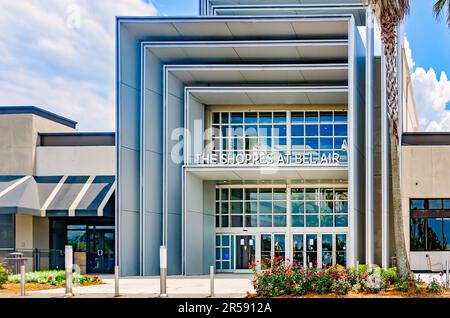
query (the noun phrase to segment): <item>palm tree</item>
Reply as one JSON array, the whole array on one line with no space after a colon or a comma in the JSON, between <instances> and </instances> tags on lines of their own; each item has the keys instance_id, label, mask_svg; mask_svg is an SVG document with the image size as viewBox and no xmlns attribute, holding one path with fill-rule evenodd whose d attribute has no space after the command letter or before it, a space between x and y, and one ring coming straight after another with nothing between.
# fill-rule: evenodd
<instances>
[{"instance_id":1,"label":"palm tree","mask_svg":"<svg viewBox=\"0 0 450 318\"><path fill-rule=\"evenodd\" d=\"M442 15L444 11L444 8L447 7L447 22L450 27L450 0L438 0L435 4L433 9L436 19L439 19Z\"/></svg>"},{"instance_id":2,"label":"palm tree","mask_svg":"<svg viewBox=\"0 0 450 318\"><path fill-rule=\"evenodd\" d=\"M397 268L398 274L404 277L410 273L410 269L405 241L404 228L404 222L402 212L400 184L400 178L399 155L398 150L399 144L398 109L398 104L399 96L397 76L397 43L398 39L397 28L409 11L409 0L365 0L366 4L370 6L381 28L381 34L386 63L387 103L389 123L390 147L392 178L393 214L394 225L393 223L395 248L397 261Z\"/></svg>"}]
</instances>

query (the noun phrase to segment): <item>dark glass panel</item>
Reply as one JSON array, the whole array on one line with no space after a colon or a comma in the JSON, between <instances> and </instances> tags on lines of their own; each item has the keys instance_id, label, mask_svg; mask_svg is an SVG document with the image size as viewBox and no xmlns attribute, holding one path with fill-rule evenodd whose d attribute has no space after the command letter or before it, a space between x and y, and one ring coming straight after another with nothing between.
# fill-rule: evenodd
<instances>
[{"instance_id":1,"label":"dark glass panel","mask_svg":"<svg viewBox=\"0 0 450 318\"><path fill-rule=\"evenodd\" d=\"M431 199L429 200L428 201L428 208L434 210L441 210L442 208L442 200Z\"/></svg>"},{"instance_id":2,"label":"dark glass panel","mask_svg":"<svg viewBox=\"0 0 450 318\"><path fill-rule=\"evenodd\" d=\"M318 121L318 113L316 112L306 112L305 122L306 121L308 123L317 123Z\"/></svg>"},{"instance_id":3,"label":"dark glass panel","mask_svg":"<svg viewBox=\"0 0 450 318\"><path fill-rule=\"evenodd\" d=\"M304 121L304 112L292 112L291 115L291 122L294 123L303 123Z\"/></svg>"},{"instance_id":4,"label":"dark glass panel","mask_svg":"<svg viewBox=\"0 0 450 318\"><path fill-rule=\"evenodd\" d=\"M427 221L427 250L432 251L437 251L441 250L443 245L442 238L443 234L442 229L442 219L438 218L428 218Z\"/></svg>"},{"instance_id":5,"label":"dark glass panel","mask_svg":"<svg viewBox=\"0 0 450 318\"><path fill-rule=\"evenodd\" d=\"M425 208L425 200L411 200L410 203L410 209L413 210L424 210Z\"/></svg>"},{"instance_id":6,"label":"dark glass panel","mask_svg":"<svg viewBox=\"0 0 450 318\"><path fill-rule=\"evenodd\" d=\"M243 200L243 189L236 189L232 188L231 191L231 200Z\"/></svg>"},{"instance_id":7,"label":"dark glass panel","mask_svg":"<svg viewBox=\"0 0 450 318\"><path fill-rule=\"evenodd\" d=\"M255 112L249 112L245 113L245 122L246 124L250 124L257 123L257 113Z\"/></svg>"},{"instance_id":8,"label":"dark glass panel","mask_svg":"<svg viewBox=\"0 0 450 318\"><path fill-rule=\"evenodd\" d=\"M239 124L243 123L243 113L239 112L235 112L231 113L231 123L234 124Z\"/></svg>"}]
</instances>

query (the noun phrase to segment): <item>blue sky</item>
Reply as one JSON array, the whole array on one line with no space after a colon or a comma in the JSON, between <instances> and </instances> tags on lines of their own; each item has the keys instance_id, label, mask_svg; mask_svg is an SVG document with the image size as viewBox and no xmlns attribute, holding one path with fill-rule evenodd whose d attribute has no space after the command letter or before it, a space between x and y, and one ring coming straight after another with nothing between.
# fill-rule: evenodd
<instances>
[{"instance_id":1,"label":"blue sky","mask_svg":"<svg viewBox=\"0 0 450 318\"><path fill-rule=\"evenodd\" d=\"M115 98L114 17L118 15L123 16L147 16L151 15L194 16L198 15L198 0L22 0L18 1L0 0L0 30L8 30L8 32L0 32L0 105L36 105L78 121L80 130L114 131L115 115ZM405 32L408 40L405 48L410 62L418 114L422 130L450 131L450 110L450 30L444 20L437 23L432 15L432 7L434 0L410 0L412 6L411 13L407 18L405 24Z\"/></svg>"}]
</instances>

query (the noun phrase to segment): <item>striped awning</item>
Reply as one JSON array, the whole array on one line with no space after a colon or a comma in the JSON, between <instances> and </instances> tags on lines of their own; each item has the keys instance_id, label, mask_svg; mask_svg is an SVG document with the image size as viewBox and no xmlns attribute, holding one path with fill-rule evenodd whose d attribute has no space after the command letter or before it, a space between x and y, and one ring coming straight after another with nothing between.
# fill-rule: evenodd
<instances>
[{"instance_id":1,"label":"striped awning","mask_svg":"<svg viewBox=\"0 0 450 318\"><path fill-rule=\"evenodd\" d=\"M18 213L54 217L101 216L114 216L114 206L113 197L115 190L115 176L39 176L35 177L29 176L0 176L0 213Z\"/></svg>"}]
</instances>

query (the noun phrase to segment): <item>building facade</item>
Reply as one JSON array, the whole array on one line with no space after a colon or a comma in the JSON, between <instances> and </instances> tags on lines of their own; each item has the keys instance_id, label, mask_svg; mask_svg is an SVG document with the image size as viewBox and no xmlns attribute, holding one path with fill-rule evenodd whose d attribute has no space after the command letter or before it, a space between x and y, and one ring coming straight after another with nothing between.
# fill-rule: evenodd
<instances>
[{"instance_id":1,"label":"building facade","mask_svg":"<svg viewBox=\"0 0 450 318\"><path fill-rule=\"evenodd\" d=\"M74 262L82 273L104 273L113 271L115 258L115 133L80 133L76 131L76 122L36 107L28 106L16 106L12 107L0 107L0 150L2 159L0 166L0 256L1 262L12 253L19 252L27 259L27 270L64 269L64 245L73 245Z\"/></svg>"},{"instance_id":2,"label":"building facade","mask_svg":"<svg viewBox=\"0 0 450 318\"><path fill-rule=\"evenodd\" d=\"M357 261L388 264L391 254L389 244L388 193L376 193L375 183L388 177L387 161L380 159L388 154L386 146L381 152L381 125L387 131L381 116L383 76L380 71L383 61L375 57L373 18L360 1L328 1L301 3L289 1L200 1L201 17L167 17L117 18L117 114L118 194L117 198L118 260L123 275L155 275L159 273L159 245L167 245L169 274L204 274L213 264L218 271L245 272L250 263L280 255L303 264L316 263L320 266L333 264L354 265ZM384 209L383 220L375 218L375 208ZM384 169L376 175L375 162Z\"/></svg>"}]
</instances>

